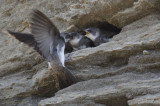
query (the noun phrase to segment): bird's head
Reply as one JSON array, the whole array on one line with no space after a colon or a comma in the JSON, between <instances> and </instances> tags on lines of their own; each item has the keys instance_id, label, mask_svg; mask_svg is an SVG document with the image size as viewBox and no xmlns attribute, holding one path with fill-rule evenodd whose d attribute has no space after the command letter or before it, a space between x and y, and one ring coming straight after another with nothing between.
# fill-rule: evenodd
<instances>
[{"instance_id":1,"label":"bird's head","mask_svg":"<svg viewBox=\"0 0 160 106\"><path fill-rule=\"evenodd\" d=\"M62 33L59 35L65 39L65 42L68 42L70 39L70 34L68 33Z\"/></svg>"},{"instance_id":2,"label":"bird's head","mask_svg":"<svg viewBox=\"0 0 160 106\"><path fill-rule=\"evenodd\" d=\"M73 32L69 33L70 37L69 35L70 38L70 41L69 41L72 45L76 45L78 42L79 44L79 42L83 36L77 32Z\"/></svg>"},{"instance_id":3,"label":"bird's head","mask_svg":"<svg viewBox=\"0 0 160 106\"><path fill-rule=\"evenodd\" d=\"M99 36L99 29L98 28L90 27L92 28L88 28L84 30L86 32L85 35L87 37L93 41Z\"/></svg>"},{"instance_id":4,"label":"bird's head","mask_svg":"<svg viewBox=\"0 0 160 106\"><path fill-rule=\"evenodd\" d=\"M69 32L70 38L70 40L81 39L81 37L82 35L77 32L71 32L70 34Z\"/></svg>"}]
</instances>

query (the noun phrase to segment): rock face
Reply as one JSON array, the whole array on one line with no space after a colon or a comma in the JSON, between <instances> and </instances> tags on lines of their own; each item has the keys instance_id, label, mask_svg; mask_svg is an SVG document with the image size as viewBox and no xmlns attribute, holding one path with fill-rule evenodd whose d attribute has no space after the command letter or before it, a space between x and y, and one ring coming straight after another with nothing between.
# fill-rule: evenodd
<instances>
[{"instance_id":1,"label":"rock face","mask_svg":"<svg viewBox=\"0 0 160 106\"><path fill-rule=\"evenodd\" d=\"M34 106L38 104L40 106L54 106L58 105L69 106L76 106L74 105L86 106L160 106L160 93L159 95L160 88L160 42L160 13L158 12L160 9L160 0L82 0L36 0L32 1L26 0L11 0L13 1L0 0L0 28L8 29L14 31L25 32L29 32L29 14L33 8L39 9L52 19L53 21L61 31L74 31L91 26L98 26L107 22L123 30L109 42L93 48L89 48L77 51L72 53L71 60L66 63L67 67L73 71L82 81L58 92L59 89L56 76L50 74L50 70L48 70L47 65L43 58L31 48L0 32L0 106L12 106L16 105L21 106Z\"/></svg>"}]
</instances>

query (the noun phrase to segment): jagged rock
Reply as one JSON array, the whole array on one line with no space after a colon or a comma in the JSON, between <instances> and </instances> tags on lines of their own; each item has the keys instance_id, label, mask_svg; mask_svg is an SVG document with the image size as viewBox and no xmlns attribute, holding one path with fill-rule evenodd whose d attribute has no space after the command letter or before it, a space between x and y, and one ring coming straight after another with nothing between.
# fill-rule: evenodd
<instances>
[{"instance_id":1,"label":"jagged rock","mask_svg":"<svg viewBox=\"0 0 160 106\"><path fill-rule=\"evenodd\" d=\"M57 92L58 88L56 76L52 75L48 69L46 63L42 57L31 48L0 32L0 105L5 106L11 106L15 105L24 106L35 106L39 103L40 106L59 105L73 106L78 105L86 106L90 105L101 106L105 105L112 106L130 106L159 105L159 98L160 81L159 77L160 61L160 15L157 11L160 10L160 0L90 0L36 0L32 1L28 0L10 0L12 1L0 0L0 27L14 31L25 32L29 32L29 21L30 13L33 8L39 9L47 15L57 26L62 31L74 31L91 26L98 26L107 22L123 30L109 42L94 48L89 48L77 51L72 53L71 60L66 63L66 66L83 81ZM143 50L146 50L150 53L147 55L143 55ZM55 96L50 98L45 96Z\"/></svg>"},{"instance_id":2,"label":"jagged rock","mask_svg":"<svg viewBox=\"0 0 160 106\"><path fill-rule=\"evenodd\" d=\"M33 89L32 94L38 96L53 96L55 92L59 90L59 85L57 85L58 83L57 84L58 80L57 81L56 77L51 70L47 70L46 69L42 70L39 70L36 74L32 76L32 85Z\"/></svg>"},{"instance_id":3,"label":"jagged rock","mask_svg":"<svg viewBox=\"0 0 160 106\"><path fill-rule=\"evenodd\" d=\"M142 96L132 99L134 100L129 100L128 102L129 106L159 106L160 104L160 95L158 94L149 95L151 94L143 96Z\"/></svg>"},{"instance_id":4,"label":"jagged rock","mask_svg":"<svg viewBox=\"0 0 160 106\"><path fill-rule=\"evenodd\" d=\"M153 102L142 99L134 99L135 97L145 95L159 94L160 84L159 74L160 64L159 65L160 59L160 35L159 37L160 31L159 29L160 25L160 15L154 14L137 21L123 28L122 32L114 37L109 43L103 44L98 47L77 51L73 53L71 63L68 63L70 68L77 69L78 76L82 79L88 81L81 82L62 90L57 93L54 97L43 100L39 102L39 106L61 105L66 104L64 105L78 104L84 100L88 104L90 100L95 105L100 104L110 106L144 106L144 104L149 105L147 106L153 105L158 106L159 101ZM151 53L148 55L143 55L143 50L147 50ZM153 98L157 98L154 95Z\"/></svg>"}]
</instances>

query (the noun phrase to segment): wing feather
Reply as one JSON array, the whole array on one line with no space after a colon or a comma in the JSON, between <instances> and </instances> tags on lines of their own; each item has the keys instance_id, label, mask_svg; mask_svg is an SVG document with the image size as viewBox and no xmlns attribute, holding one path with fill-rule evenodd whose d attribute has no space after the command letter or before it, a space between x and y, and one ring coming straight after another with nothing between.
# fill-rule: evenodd
<instances>
[{"instance_id":1,"label":"wing feather","mask_svg":"<svg viewBox=\"0 0 160 106\"><path fill-rule=\"evenodd\" d=\"M54 57L52 56L58 56L57 47L60 42L64 45L64 40L60 35L60 33L58 29L50 19L41 12L38 10L34 10L32 14L31 23L31 31L34 37L34 38L38 44L38 46L45 58L49 61ZM60 61L60 59L56 60L59 61Z\"/></svg>"},{"instance_id":2,"label":"wing feather","mask_svg":"<svg viewBox=\"0 0 160 106\"><path fill-rule=\"evenodd\" d=\"M37 10L36 9L33 13L31 27L31 31L33 35L35 40L37 43L40 50L45 57L49 62L52 68L56 74L58 78L59 82L59 85L61 89L73 84L77 82L78 80L69 70L64 67L64 55L65 41L63 37L61 36L60 35L59 31L57 28L44 14Z\"/></svg>"}]
</instances>

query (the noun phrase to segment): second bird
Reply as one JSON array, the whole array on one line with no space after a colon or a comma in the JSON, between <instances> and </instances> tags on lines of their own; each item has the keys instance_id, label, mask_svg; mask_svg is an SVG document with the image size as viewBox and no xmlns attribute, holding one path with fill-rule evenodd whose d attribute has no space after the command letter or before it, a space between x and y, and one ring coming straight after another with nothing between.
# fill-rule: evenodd
<instances>
[{"instance_id":1,"label":"second bird","mask_svg":"<svg viewBox=\"0 0 160 106\"><path fill-rule=\"evenodd\" d=\"M80 33L76 32L71 32L70 34L69 32L70 38L69 42L72 47L74 50L78 50L90 47L94 47L94 43L89 39Z\"/></svg>"},{"instance_id":2,"label":"second bird","mask_svg":"<svg viewBox=\"0 0 160 106\"><path fill-rule=\"evenodd\" d=\"M92 28L88 28L84 30L86 33L86 35L85 36L92 40L95 46L97 46L103 43L109 42L109 41L113 36L117 34L116 32L107 31L94 27L90 27Z\"/></svg>"}]
</instances>

